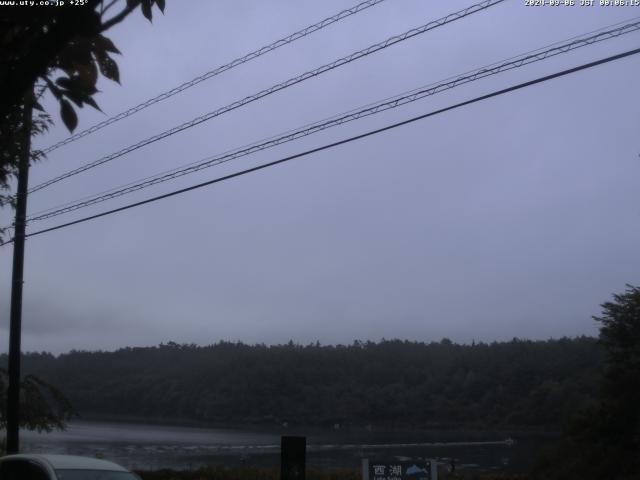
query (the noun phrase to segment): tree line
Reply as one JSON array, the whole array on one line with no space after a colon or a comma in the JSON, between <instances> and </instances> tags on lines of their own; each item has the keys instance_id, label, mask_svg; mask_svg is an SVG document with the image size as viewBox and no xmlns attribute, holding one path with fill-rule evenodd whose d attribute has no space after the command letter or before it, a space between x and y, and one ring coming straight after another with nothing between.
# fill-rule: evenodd
<instances>
[{"instance_id":1,"label":"tree line","mask_svg":"<svg viewBox=\"0 0 640 480\"><path fill-rule=\"evenodd\" d=\"M604 356L595 338L579 337L542 341L513 340L507 342L456 344L447 339L430 343L394 340L333 346L288 344L272 346L225 342L204 346L169 343L151 347L131 347L112 351L74 351L56 356L48 353L26 353L23 358L25 373L35 375L60 388L81 416L133 416L158 420L191 420L216 425L292 425L360 427L369 425L390 428L463 427L467 428L534 427L559 429L574 412L594 404L597 398ZM3 355L0 365L7 362Z\"/></svg>"}]
</instances>

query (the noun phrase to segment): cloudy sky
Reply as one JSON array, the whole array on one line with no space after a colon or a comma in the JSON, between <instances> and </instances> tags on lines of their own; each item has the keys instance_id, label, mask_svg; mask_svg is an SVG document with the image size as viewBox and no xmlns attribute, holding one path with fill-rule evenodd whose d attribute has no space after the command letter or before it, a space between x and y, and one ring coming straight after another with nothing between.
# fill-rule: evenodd
<instances>
[{"instance_id":1,"label":"cloudy sky","mask_svg":"<svg viewBox=\"0 0 640 480\"><path fill-rule=\"evenodd\" d=\"M186 194L29 239L26 252L23 335L23 350L107 349L172 341L207 344L223 339L266 343L297 342L349 343L356 339L398 338L431 342L446 337L463 342L595 334L599 305L628 283L640 284L640 138L640 90L637 86L640 55L449 112L397 129ZM640 7L527 7L522 0L511 0L424 34L270 96L31 195L28 211L35 212L118 186L562 40L640 15ZM87 109L80 112L80 130L259 47L357 3L349 1L171 1L151 25L138 12L108 33L124 55L118 58L123 85L103 80L97 99L105 114ZM208 81L54 152L31 170L31 186L362 48L472 4L473 0L390 0ZM31 232L200 182L376 128L543 75L640 46L640 33L634 33L469 84L405 106L67 215L30 225ZM11 246L1 248L2 352L7 350ZM55 111L56 128L35 143L42 148L68 136Z\"/></svg>"}]
</instances>

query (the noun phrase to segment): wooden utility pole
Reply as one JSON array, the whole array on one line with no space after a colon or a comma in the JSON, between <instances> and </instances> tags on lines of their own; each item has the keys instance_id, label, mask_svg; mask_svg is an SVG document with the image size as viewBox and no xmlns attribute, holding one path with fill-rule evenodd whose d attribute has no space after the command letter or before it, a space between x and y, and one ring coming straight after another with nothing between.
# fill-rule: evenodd
<instances>
[{"instance_id":1,"label":"wooden utility pole","mask_svg":"<svg viewBox=\"0 0 640 480\"><path fill-rule=\"evenodd\" d=\"M21 372L20 364L21 360L21 336L22 302L24 255L29 167L31 147L32 113L32 94L30 90L25 97L23 108L23 112L21 148L18 169L16 205L13 246L13 270L12 274L8 371L9 379L7 405L7 440L6 447L9 454L19 452L20 396Z\"/></svg>"}]
</instances>

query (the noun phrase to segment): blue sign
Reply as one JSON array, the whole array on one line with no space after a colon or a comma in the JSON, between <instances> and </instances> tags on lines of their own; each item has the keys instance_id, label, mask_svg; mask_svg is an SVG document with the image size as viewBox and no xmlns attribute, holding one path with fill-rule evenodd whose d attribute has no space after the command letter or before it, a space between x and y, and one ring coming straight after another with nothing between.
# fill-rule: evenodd
<instances>
[{"instance_id":1,"label":"blue sign","mask_svg":"<svg viewBox=\"0 0 640 480\"><path fill-rule=\"evenodd\" d=\"M414 462L400 461L383 461L369 460L369 480L431 480L431 461L418 461Z\"/></svg>"}]
</instances>

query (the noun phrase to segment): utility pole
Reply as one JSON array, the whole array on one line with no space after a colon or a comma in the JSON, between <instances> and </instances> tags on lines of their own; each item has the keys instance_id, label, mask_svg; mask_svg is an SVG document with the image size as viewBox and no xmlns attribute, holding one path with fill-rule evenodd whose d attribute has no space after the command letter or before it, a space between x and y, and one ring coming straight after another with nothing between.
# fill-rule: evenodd
<instances>
[{"instance_id":1,"label":"utility pole","mask_svg":"<svg viewBox=\"0 0 640 480\"><path fill-rule=\"evenodd\" d=\"M21 374L20 364L21 360L21 332L23 277L28 182L31 147L32 113L32 90L25 95L23 108L21 149L18 167L18 178L13 246L13 269L12 273L8 371L9 378L7 408L7 454L19 453L20 394Z\"/></svg>"}]
</instances>

